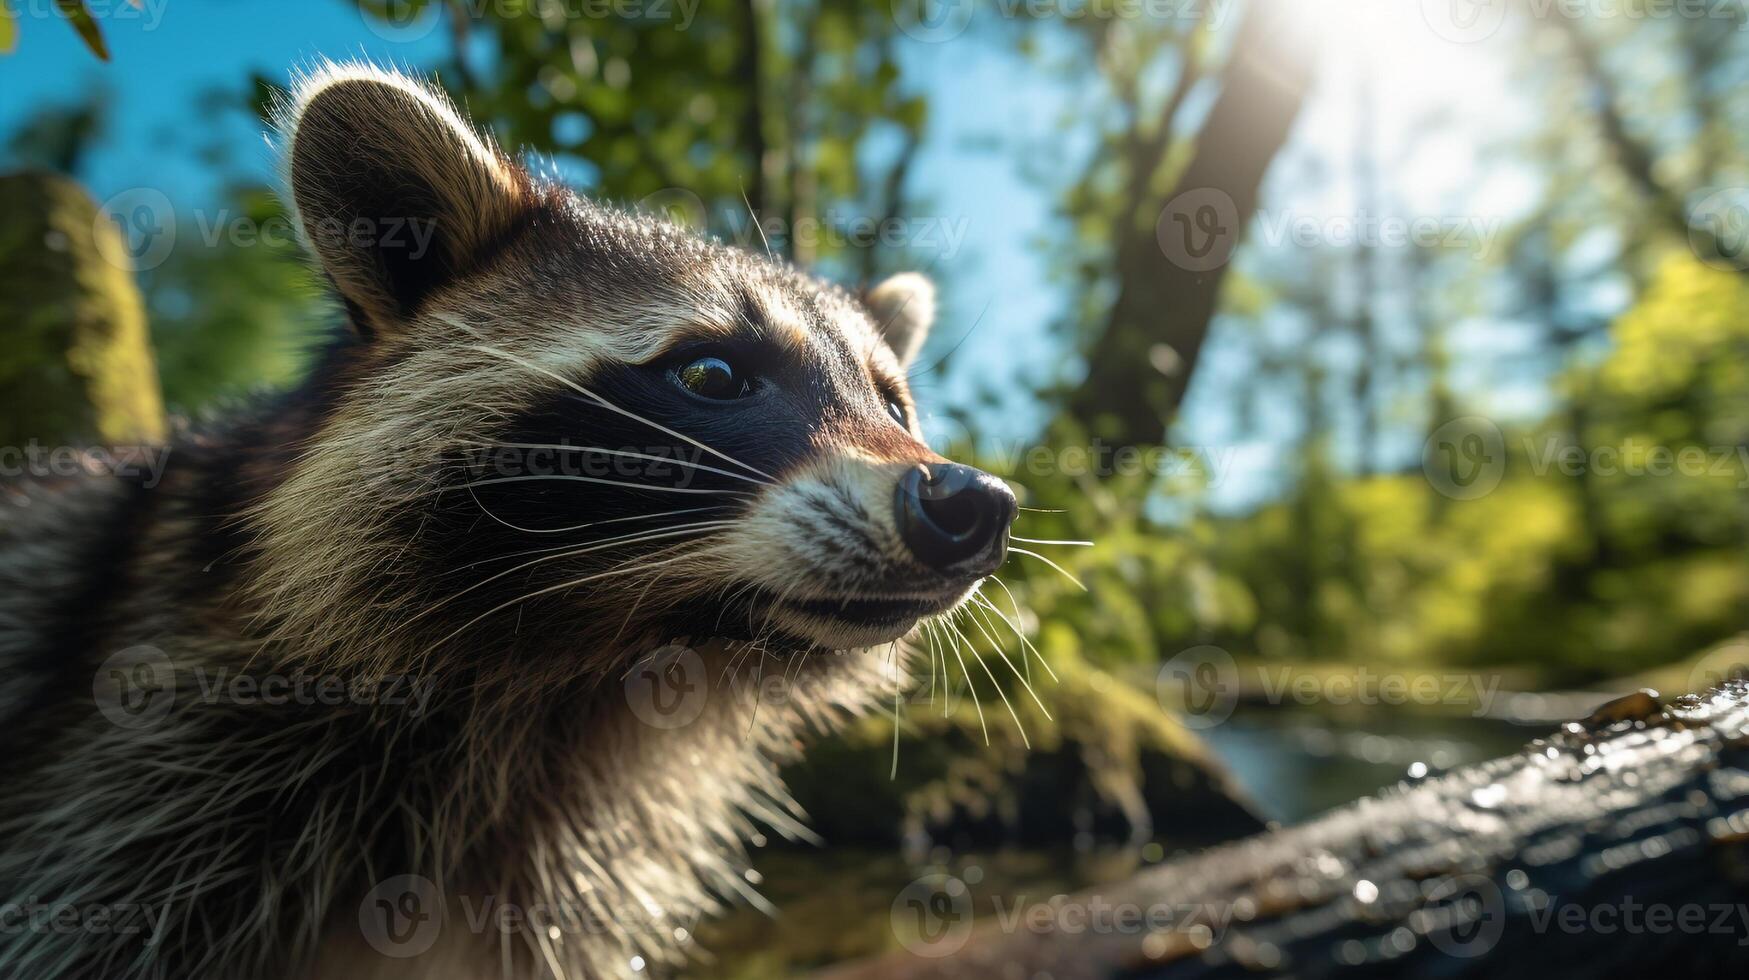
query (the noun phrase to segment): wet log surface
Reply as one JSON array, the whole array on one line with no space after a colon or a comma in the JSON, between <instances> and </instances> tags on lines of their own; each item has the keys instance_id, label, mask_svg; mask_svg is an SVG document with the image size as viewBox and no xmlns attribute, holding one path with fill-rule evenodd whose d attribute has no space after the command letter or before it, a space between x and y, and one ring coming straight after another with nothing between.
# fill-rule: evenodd
<instances>
[{"instance_id":1,"label":"wet log surface","mask_svg":"<svg viewBox=\"0 0 1749 980\"><path fill-rule=\"evenodd\" d=\"M1667 706L1645 694L1628 696L1510 756L1401 785L1307 822L1154 867L1117 886L1062 898L1027 912L973 904L963 885L948 877L915 886L893 904L893 928L907 951L827 972L832 980L924 980L928 978L1130 978L1427 976L1432 977L1749 976L1749 686L1735 681L1705 695L1684 697Z\"/></svg>"}]
</instances>

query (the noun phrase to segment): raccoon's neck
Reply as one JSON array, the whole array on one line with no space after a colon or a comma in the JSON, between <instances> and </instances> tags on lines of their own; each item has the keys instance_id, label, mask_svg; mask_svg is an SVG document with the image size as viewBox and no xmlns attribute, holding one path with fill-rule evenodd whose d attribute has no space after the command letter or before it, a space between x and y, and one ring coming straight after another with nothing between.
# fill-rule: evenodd
<instances>
[{"instance_id":1,"label":"raccoon's neck","mask_svg":"<svg viewBox=\"0 0 1749 980\"><path fill-rule=\"evenodd\" d=\"M448 934L465 936L470 951L445 942L432 957L479 956L481 963L528 960L531 976L548 957L576 976L628 976L634 956L650 963L678 962L699 919L719 909L722 901L749 894L742 843L758 821L786 835L805 834L777 776L777 765L793 755L807 707L757 704L759 694L743 681L722 677L728 654L707 648L697 655L723 687L684 686L668 693L675 699L705 698L678 709L671 726L642 711L622 683L601 684L512 710L502 696L440 695L429 718L405 720L415 736L386 739L399 745L382 764L395 796L368 809L405 815L387 827L370 860L378 883L411 875L431 882L444 897ZM535 921L508 931L495 925L479 933L479 915L497 909L553 911L559 922ZM355 904L349 900L334 912L339 934L356 935Z\"/></svg>"}]
</instances>

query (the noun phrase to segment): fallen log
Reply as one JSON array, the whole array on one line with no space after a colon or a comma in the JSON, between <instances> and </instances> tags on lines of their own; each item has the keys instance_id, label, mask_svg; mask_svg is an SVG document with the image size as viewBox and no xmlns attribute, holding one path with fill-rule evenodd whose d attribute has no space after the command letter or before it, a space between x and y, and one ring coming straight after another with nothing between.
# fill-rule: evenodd
<instances>
[{"instance_id":1,"label":"fallen log","mask_svg":"<svg viewBox=\"0 0 1749 980\"><path fill-rule=\"evenodd\" d=\"M975 906L964 884L944 875L920 880L893 904L893 927L905 952L830 970L830 980L930 980L934 978L1183 978L1279 976L1596 977L1676 971L1685 976L1749 976L1749 685L1736 681L1663 706L1650 691L1623 698L1508 757L1409 782L1295 827L1277 830L1149 869L1116 887L1054 899L1024 912Z\"/></svg>"}]
</instances>

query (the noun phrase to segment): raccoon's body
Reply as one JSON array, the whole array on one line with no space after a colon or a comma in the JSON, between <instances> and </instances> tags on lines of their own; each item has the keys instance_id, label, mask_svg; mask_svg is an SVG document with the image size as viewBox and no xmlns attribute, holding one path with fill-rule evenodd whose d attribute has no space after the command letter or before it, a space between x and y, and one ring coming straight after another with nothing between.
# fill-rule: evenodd
<instances>
[{"instance_id":1,"label":"raccoon's body","mask_svg":"<svg viewBox=\"0 0 1749 980\"><path fill-rule=\"evenodd\" d=\"M1000 483L923 448L902 375L933 315L927 282L900 276L860 300L792 270L537 183L463 123L445 101L406 79L366 69L328 67L303 80L285 114L289 182L301 224L351 321L301 388L175 443L162 483L107 476L6 488L0 519L0 904L0 975L37 978L598 977L636 974L684 959L696 918L748 889L738 844L758 822L800 833L774 772L804 734L879 701L901 672L899 640L920 618L953 608L1003 557L1015 502Z\"/></svg>"}]
</instances>

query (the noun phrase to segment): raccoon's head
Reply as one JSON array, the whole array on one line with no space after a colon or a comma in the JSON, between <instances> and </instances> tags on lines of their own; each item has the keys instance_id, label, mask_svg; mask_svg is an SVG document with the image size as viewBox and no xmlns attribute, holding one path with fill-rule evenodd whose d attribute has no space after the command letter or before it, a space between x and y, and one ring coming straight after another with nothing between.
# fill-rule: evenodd
<instances>
[{"instance_id":1,"label":"raccoon's head","mask_svg":"<svg viewBox=\"0 0 1749 980\"><path fill-rule=\"evenodd\" d=\"M283 630L378 645L400 636L425 652L523 638L587 654L670 637L727 637L803 649L851 649L887 643L959 603L1004 560L1016 499L999 479L942 458L924 445L905 377L935 314L933 289L920 275L897 275L858 297L763 256L710 243L654 218L613 210L531 177L461 119L444 97L404 78L364 68L327 68L302 82L283 116L290 187L305 236L348 309L355 331L329 356L317 381L328 399L318 432L255 513L264 565L263 604Z\"/></svg>"}]
</instances>

